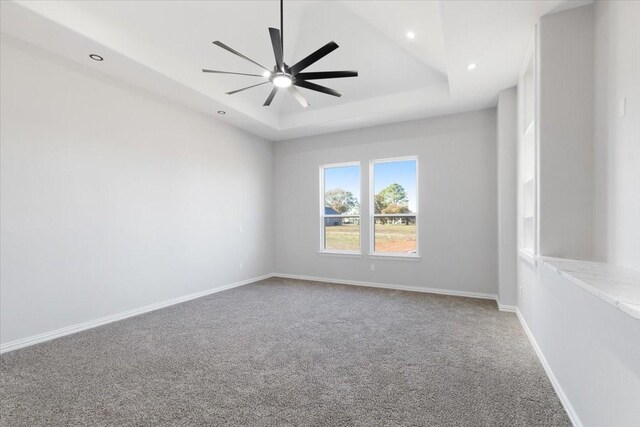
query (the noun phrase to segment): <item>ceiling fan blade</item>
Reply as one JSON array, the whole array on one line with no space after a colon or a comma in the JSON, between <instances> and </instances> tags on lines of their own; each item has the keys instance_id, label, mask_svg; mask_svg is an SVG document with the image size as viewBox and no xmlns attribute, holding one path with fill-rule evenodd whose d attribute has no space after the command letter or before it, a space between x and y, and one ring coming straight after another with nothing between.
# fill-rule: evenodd
<instances>
[{"instance_id":1,"label":"ceiling fan blade","mask_svg":"<svg viewBox=\"0 0 640 427\"><path fill-rule=\"evenodd\" d=\"M295 86L292 85L288 87L289 91L301 105L302 107L306 108L310 105L306 99L301 93Z\"/></svg>"},{"instance_id":2,"label":"ceiling fan blade","mask_svg":"<svg viewBox=\"0 0 640 427\"><path fill-rule=\"evenodd\" d=\"M320 72L309 72L305 73L303 72L296 75L296 79L308 80L325 79L355 77L359 76L357 71L322 71Z\"/></svg>"},{"instance_id":3,"label":"ceiling fan blade","mask_svg":"<svg viewBox=\"0 0 640 427\"><path fill-rule=\"evenodd\" d=\"M281 40L280 32L278 29L269 27L269 31L271 40L275 57L276 63L278 70L284 71L282 43Z\"/></svg>"},{"instance_id":4,"label":"ceiling fan blade","mask_svg":"<svg viewBox=\"0 0 640 427\"><path fill-rule=\"evenodd\" d=\"M252 74L242 73L232 72L220 71L207 69L203 69L201 70L205 73L216 73L223 74L242 75L246 76L265 77L262 75Z\"/></svg>"},{"instance_id":5,"label":"ceiling fan blade","mask_svg":"<svg viewBox=\"0 0 640 427\"><path fill-rule=\"evenodd\" d=\"M271 72L272 71L268 69L262 65L254 61L238 52L230 47L219 41L215 41L212 43L238 56L260 67L269 72Z\"/></svg>"},{"instance_id":6,"label":"ceiling fan blade","mask_svg":"<svg viewBox=\"0 0 640 427\"><path fill-rule=\"evenodd\" d=\"M269 83L271 82L268 81L264 82L250 86L236 90L225 93L228 95L231 95L248 89L265 84Z\"/></svg>"},{"instance_id":7,"label":"ceiling fan blade","mask_svg":"<svg viewBox=\"0 0 640 427\"><path fill-rule=\"evenodd\" d=\"M342 97L342 93L326 87L310 82L302 80L296 80L292 83L297 86L316 91L331 95L338 97Z\"/></svg>"},{"instance_id":8,"label":"ceiling fan blade","mask_svg":"<svg viewBox=\"0 0 640 427\"><path fill-rule=\"evenodd\" d=\"M268 106L270 105L278 90L278 87L274 86L274 87L263 105L264 106Z\"/></svg>"},{"instance_id":9,"label":"ceiling fan blade","mask_svg":"<svg viewBox=\"0 0 640 427\"><path fill-rule=\"evenodd\" d=\"M319 60L333 51L339 47L335 42L331 41L324 46L319 49L306 57L291 67L290 68L290 72L294 76L301 71Z\"/></svg>"}]
</instances>

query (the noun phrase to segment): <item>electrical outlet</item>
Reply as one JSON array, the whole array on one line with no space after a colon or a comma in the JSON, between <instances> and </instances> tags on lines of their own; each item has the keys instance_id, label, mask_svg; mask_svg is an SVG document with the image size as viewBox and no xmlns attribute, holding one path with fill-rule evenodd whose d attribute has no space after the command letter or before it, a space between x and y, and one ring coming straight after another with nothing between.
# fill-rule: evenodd
<instances>
[{"instance_id":1,"label":"electrical outlet","mask_svg":"<svg viewBox=\"0 0 640 427\"><path fill-rule=\"evenodd\" d=\"M621 117L625 116L626 112L626 97L624 97L619 100L618 111L618 116Z\"/></svg>"},{"instance_id":2,"label":"electrical outlet","mask_svg":"<svg viewBox=\"0 0 640 427\"><path fill-rule=\"evenodd\" d=\"M375 270L375 264L370 264L370 271L374 272Z\"/></svg>"},{"instance_id":3,"label":"electrical outlet","mask_svg":"<svg viewBox=\"0 0 640 427\"><path fill-rule=\"evenodd\" d=\"M241 261L239 264L239 270L243 270L243 264Z\"/></svg>"}]
</instances>

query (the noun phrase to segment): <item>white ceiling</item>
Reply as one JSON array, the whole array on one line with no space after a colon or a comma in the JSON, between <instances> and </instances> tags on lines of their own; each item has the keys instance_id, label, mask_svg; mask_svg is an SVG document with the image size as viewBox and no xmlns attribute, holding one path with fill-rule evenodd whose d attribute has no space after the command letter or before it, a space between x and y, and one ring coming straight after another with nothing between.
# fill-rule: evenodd
<instances>
[{"instance_id":1,"label":"white ceiling","mask_svg":"<svg viewBox=\"0 0 640 427\"><path fill-rule=\"evenodd\" d=\"M501 1L285 1L284 46L285 60L290 66L333 39L341 47L304 71L341 70L359 70L358 78L317 81L344 93L341 99L300 89L312 106L304 110L286 91L280 91L269 108L262 105L270 90L270 83L231 96L224 93L262 81L257 77L204 74L202 68L261 74L261 69L212 44L213 40L219 40L267 67L273 66L274 60L267 27L280 27L278 0L236 1L112 1L2 2L0 27L3 32L174 101L272 140L279 140L495 106L498 91L516 84L521 63L539 17L551 11L582 5L590 1L579 0ZM101 54L106 60L98 63L87 58L90 53ZM408 30L415 32L416 38L410 41L405 35ZM471 62L478 64L474 71L466 70ZM226 110L224 117L215 113L219 110Z\"/></svg>"}]
</instances>

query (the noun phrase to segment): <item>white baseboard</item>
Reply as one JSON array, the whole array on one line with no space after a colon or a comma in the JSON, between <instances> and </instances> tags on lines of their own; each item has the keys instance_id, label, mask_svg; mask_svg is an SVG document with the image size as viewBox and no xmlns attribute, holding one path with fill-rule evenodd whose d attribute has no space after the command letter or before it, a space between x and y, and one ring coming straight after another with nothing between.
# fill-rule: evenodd
<instances>
[{"instance_id":1,"label":"white baseboard","mask_svg":"<svg viewBox=\"0 0 640 427\"><path fill-rule=\"evenodd\" d=\"M496 300L498 307L499 310L505 312L517 313L517 306L514 305L510 305L502 304L497 300Z\"/></svg>"},{"instance_id":2,"label":"white baseboard","mask_svg":"<svg viewBox=\"0 0 640 427\"><path fill-rule=\"evenodd\" d=\"M15 350L61 337L121 320L198 298L229 289L266 279L274 276L293 279L361 286L418 292L497 300L497 295L472 292L398 285L370 282L355 281L278 273L272 273L200 292L187 295L137 308L51 331L16 340L0 345L0 354Z\"/></svg>"},{"instance_id":3,"label":"white baseboard","mask_svg":"<svg viewBox=\"0 0 640 427\"><path fill-rule=\"evenodd\" d=\"M47 341L117 321L163 308L219 292L252 283L272 277L272 273L261 276L252 278L203 291L152 304L96 319L47 332L13 341L0 345L0 354Z\"/></svg>"},{"instance_id":4,"label":"white baseboard","mask_svg":"<svg viewBox=\"0 0 640 427\"><path fill-rule=\"evenodd\" d=\"M577 414L563 390L560 384L555 376L542 351L538 345L533 335L520 311L516 307L516 314L522 326L548 377L570 420L575 427L581 427L583 426Z\"/></svg>"},{"instance_id":5,"label":"white baseboard","mask_svg":"<svg viewBox=\"0 0 640 427\"><path fill-rule=\"evenodd\" d=\"M187 295L156 303L108 316L13 341L0 345L0 354L15 350L61 337L121 320L219 292L274 277L330 283L408 291L495 300L500 311L515 312L552 385L571 421L575 427L582 427L580 420L550 367L519 309L515 306L501 304L497 299L497 295L473 292L388 284L375 282L357 281L278 273L273 273L248 279L200 292Z\"/></svg>"},{"instance_id":6,"label":"white baseboard","mask_svg":"<svg viewBox=\"0 0 640 427\"><path fill-rule=\"evenodd\" d=\"M399 285L374 282L359 281L336 279L319 277L279 273L274 273L271 277L278 277L292 279L312 281L350 285L408 291L447 295L454 296L458 296L483 299L497 300L497 295L492 294L453 290Z\"/></svg>"}]
</instances>

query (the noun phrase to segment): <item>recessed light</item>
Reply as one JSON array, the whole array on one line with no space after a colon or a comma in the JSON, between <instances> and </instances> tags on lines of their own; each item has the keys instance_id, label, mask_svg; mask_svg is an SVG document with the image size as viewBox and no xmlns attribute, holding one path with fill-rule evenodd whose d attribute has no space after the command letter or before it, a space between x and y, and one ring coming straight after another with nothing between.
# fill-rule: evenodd
<instances>
[{"instance_id":1,"label":"recessed light","mask_svg":"<svg viewBox=\"0 0 640 427\"><path fill-rule=\"evenodd\" d=\"M89 57L94 60L97 61L103 61L103 57L99 55L95 54L90 54Z\"/></svg>"},{"instance_id":2,"label":"recessed light","mask_svg":"<svg viewBox=\"0 0 640 427\"><path fill-rule=\"evenodd\" d=\"M476 64L474 63L470 63L467 67L468 70L474 70L476 68Z\"/></svg>"},{"instance_id":3,"label":"recessed light","mask_svg":"<svg viewBox=\"0 0 640 427\"><path fill-rule=\"evenodd\" d=\"M406 36L410 39L415 39L416 36L414 32L412 31L408 31L406 34Z\"/></svg>"},{"instance_id":4,"label":"recessed light","mask_svg":"<svg viewBox=\"0 0 640 427\"><path fill-rule=\"evenodd\" d=\"M262 74L264 76L262 77L269 78L271 77L271 73L270 72L265 70Z\"/></svg>"},{"instance_id":5,"label":"recessed light","mask_svg":"<svg viewBox=\"0 0 640 427\"><path fill-rule=\"evenodd\" d=\"M225 115L226 113L225 111L221 110L217 111L217 113L221 115Z\"/></svg>"}]
</instances>

